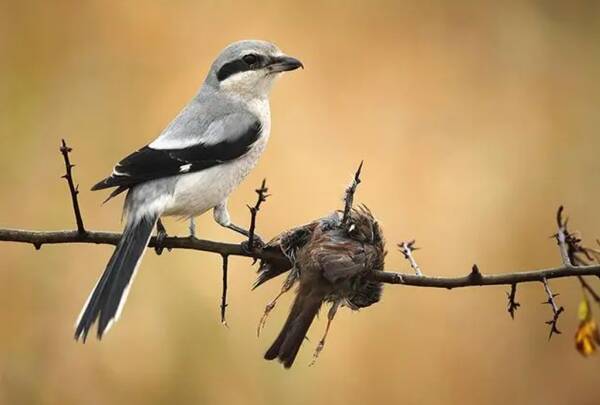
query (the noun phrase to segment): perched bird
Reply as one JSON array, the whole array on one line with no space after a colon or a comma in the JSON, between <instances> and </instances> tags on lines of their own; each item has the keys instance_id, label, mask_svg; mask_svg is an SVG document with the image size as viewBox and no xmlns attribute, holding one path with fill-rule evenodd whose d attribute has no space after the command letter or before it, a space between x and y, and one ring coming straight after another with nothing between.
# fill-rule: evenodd
<instances>
[{"instance_id":1,"label":"perched bird","mask_svg":"<svg viewBox=\"0 0 600 405\"><path fill-rule=\"evenodd\" d=\"M125 223L123 235L99 280L85 304L76 323L75 340L82 338L84 342L93 323L98 320L98 339L102 337L119 317L133 279L155 225L164 237L164 229L160 221L161 216L176 216L190 219L190 233L194 236L193 218L211 209L218 224L245 235L247 231L231 222L227 207L227 198L255 165L266 146L270 133L270 109L268 96L274 81L280 73L304 67L299 60L285 55L272 43L255 40L245 40L228 45L214 61L202 86L195 96L153 142L126 157L116 165L111 175L94 186L92 190L115 188L108 199L127 191L124 208Z\"/></svg>"},{"instance_id":2,"label":"perched bird","mask_svg":"<svg viewBox=\"0 0 600 405\"><path fill-rule=\"evenodd\" d=\"M369 210L365 206L351 210L348 221L342 221L341 212L336 212L330 216L301 227L293 229L280 235L266 245L264 249L280 249L290 260L289 264L262 262L259 271L259 275L255 287L276 276L289 271L281 292L265 309L265 313L259 324L259 334L267 315L273 308L277 299L295 284L299 284L298 291L289 315L279 335L263 357L268 360L278 359L287 368L292 366L300 347L313 320L324 302L331 302L326 330L316 349L313 358L313 363L322 349L332 321L340 305L346 306L354 310L369 306L379 301L383 284L367 279L370 272L383 269L384 265L385 249L381 229Z\"/></svg>"}]
</instances>

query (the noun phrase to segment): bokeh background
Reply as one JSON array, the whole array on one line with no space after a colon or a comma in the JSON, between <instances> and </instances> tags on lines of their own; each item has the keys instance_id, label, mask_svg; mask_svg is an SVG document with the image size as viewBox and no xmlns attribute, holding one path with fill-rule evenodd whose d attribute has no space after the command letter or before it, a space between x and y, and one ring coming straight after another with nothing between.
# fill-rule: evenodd
<instances>
[{"instance_id":1,"label":"bokeh background","mask_svg":"<svg viewBox=\"0 0 600 405\"><path fill-rule=\"evenodd\" d=\"M63 136L73 147L85 223L90 229L119 230L121 201L100 205L106 194L88 192L90 186L109 173L115 161L152 140L199 88L212 60L224 45L243 38L267 38L304 62L307 69L288 74L277 83L272 95L273 132L269 147L258 166L229 201L233 218L242 225L248 222L246 204L256 199L253 190L265 176L273 193L259 219L259 233L266 238L340 208L343 191L359 161L365 159L364 177L356 198L376 212L388 241L387 269L410 271L394 243L417 238L417 258L426 274L461 276L476 262L486 274L555 266L560 261L552 239L556 206L565 203L573 226L591 243L600 233L600 113L600 3L551 1L505 2L280 1L252 3L225 1L0 1L0 226L51 230L71 228L74 223L57 145ZM315 367L306 367L325 324L324 316L315 324L291 372L261 358L285 318L291 295L275 309L260 340L255 328L266 303L279 291L279 281L250 292L255 270L248 259L231 259L228 329L219 324L220 258L212 254L180 251L146 256L121 320L103 342L74 343L73 321L111 253L111 247L88 245L45 246L37 253L31 246L2 243L0 249L0 404L153 404L176 403L229 404L309 403L344 404L373 403L442 404L598 404L599 356L584 359L573 349L577 305L581 295L576 279L551 282L566 310L559 324L564 333L548 341L546 321L551 315L541 285L522 285L517 296L522 306L513 322L506 312L505 287L473 288L453 291L387 286L381 303L358 313L339 312L323 354ZM216 226L208 214L197 222L203 238L236 242L241 238ZM187 233L184 223L166 221L170 233Z\"/></svg>"}]
</instances>

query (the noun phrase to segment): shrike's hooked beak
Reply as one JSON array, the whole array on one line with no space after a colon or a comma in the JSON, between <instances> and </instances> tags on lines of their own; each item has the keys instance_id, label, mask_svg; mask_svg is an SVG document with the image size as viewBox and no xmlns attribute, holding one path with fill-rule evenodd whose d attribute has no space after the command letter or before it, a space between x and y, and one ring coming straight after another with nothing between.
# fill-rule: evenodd
<instances>
[{"instance_id":1,"label":"shrike's hooked beak","mask_svg":"<svg viewBox=\"0 0 600 405\"><path fill-rule=\"evenodd\" d=\"M302 62L295 58L288 56L282 55L284 56L277 56L272 58L268 66L269 73L278 73L287 71L291 71L300 68L304 68Z\"/></svg>"}]
</instances>

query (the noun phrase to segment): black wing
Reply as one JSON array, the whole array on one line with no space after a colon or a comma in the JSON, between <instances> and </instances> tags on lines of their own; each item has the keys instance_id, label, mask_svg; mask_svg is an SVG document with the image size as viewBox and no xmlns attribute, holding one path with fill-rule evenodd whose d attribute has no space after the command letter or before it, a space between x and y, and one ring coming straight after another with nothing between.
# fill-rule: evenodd
<instances>
[{"instance_id":1,"label":"black wing","mask_svg":"<svg viewBox=\"0 0 600 405\"><path fill-rule=\"evenodd\" d=\"M93 186L91 190L99 190L114 187L119 187L111 194L110 198L135 185L147 181L162 178L184 173L188 173L200 171L238 158L245 154L258 139L261 132L261 124L257 119L240 136L211 144L202 143L181 149L156 149L146 146L128 156L119 162L115 168L112 175Z\"/></svg>"}]
</instances>

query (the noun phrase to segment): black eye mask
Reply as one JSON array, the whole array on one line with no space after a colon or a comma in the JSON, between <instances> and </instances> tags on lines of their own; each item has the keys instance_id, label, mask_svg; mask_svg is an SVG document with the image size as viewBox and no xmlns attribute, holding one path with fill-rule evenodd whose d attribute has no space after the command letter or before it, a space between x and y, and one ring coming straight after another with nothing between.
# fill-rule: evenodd
<instances>
[{"instance_id":1,"label":"black eye mask","mask_svg":"<svg viewBox=\"0 0 600 405\"><path fill-rule=\"evenodd\" d=\"M217 73L217 80L222 81L233 75L237 73L259 69L265 66L267 58L261 55L255 54L247 54L240 58L227 63L222 66Z\"/></svg>"}]
</instances>

